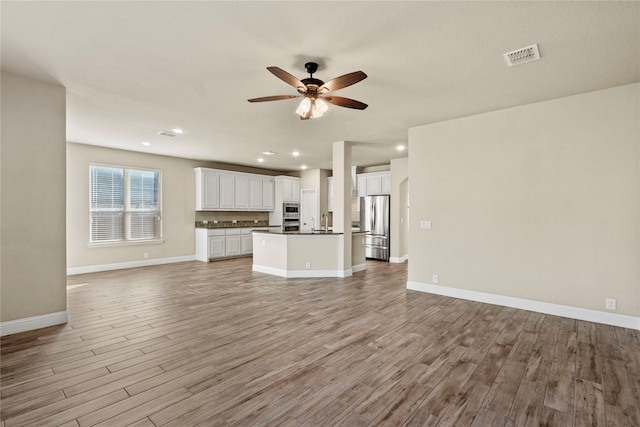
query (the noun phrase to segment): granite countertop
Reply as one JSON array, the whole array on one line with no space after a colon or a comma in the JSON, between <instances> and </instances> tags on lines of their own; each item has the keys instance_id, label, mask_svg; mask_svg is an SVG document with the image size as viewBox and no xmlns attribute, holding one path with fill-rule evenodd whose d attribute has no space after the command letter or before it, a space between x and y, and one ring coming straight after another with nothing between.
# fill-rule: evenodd
<instances>
[{"instance_id":1,"label":"granite countertop","mask_svg":"<svg viewBox=\"0 0 640 427\"><path fill-rule=\"evenodd\" d=\"M226 228L252 228L257 227L262 228L269 227L268 220L255 222L254 220L248 221L214 221L211 220L207 221L195 221L195 228L213 229Z\"/></svg>"},{"instance_id":2,"label":"granite countertop","mask_svg":"<svg viewBox=\"0 0 640 427\"><path fill-rule=\"evenodd\" d=\"M259 233L281 235L288 235L315 236L319 236L334 235L336 236L344 234L338 232L318 230L313 231L282 231L280 226L276 228L274 228L259 230L253 230L254 233Z\"/></svg>"},{"instance_id":3,"label":"granite countertop","mask_svg":"<svg viewBox=\"0 0 640 427\"><path fill-rule=\"evenodd\" d=\"M343 235L344 233L339 232L335 232L331 230L327 231L321 230L309 231L305 230L299 231L282 231L280 227L273 228L258 230L253 230L253 232L258 233L262 233L282 235L300 235L307 236L316 235L320 236L325 235ZM352 234L365 234L367 231L352 231Z\"/></svg>"}]
</instances>

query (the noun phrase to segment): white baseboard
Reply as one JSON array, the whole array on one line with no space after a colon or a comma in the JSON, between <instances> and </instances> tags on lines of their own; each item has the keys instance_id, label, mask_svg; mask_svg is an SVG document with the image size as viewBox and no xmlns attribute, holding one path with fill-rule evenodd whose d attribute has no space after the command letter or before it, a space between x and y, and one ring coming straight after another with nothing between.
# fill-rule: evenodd
<instances>
[{"instance_id":1,"label":"white baseboard","mask_svg":"<svg viewBox=\"0 0 640 427\"><path fill-rule=\"evenodd\" d=\"M68 323L68 311L61 311L63 312L58 312L41 315L25 318L2 322L0 324L0 336L10 335L56 325Z\"/></svg>"},{"instance_id":2,"label":"white baseboard","mask_svg":"<svg viewBox=\"0 0 640 427\"><path fill-rule=\"evenodd\" d=\"M389 258L389 262L394 263L404 263L408 259L408 255L405 255L401 257L391 257Z\"/></svg>"},{"instance_id":3,"label":"white baseboard","mask_svg":"<svg viewBox=\"0 0 640 427\"><path fill-rule=\"evenodd\" d=\"M67 269L67 275L72 275L90 273L104 271L114 270L138 267L157 265L191 261L196 260L195 255L188 255L190 256L173 257L169 258L147 259L136 261L108 264L95 265L79 267L72 267Z\"/></svg>"},{"instance_id":4,"label":"white baseboard","mask_svg":"<svg viewBox=\"0 0 640 427\"><path fill-rule=\"evenodd\" d=\"M309 278L332 277L338 277L342 278L352 276L353 272L351 268L343 271L339 270L290 270L278 269L270 267L253 264L251 269L254 271L273 275L286 278Z\"/></svg>"},{"instance_id":5,"label":"white baseboard","mask_svg":"<svg viewBox=\"0 0 640 427\"><path fill-rule=\"evenodd\" d=\"M366 264L367 263L362 263L364 264L354 265L353 265L351 269L353 273L360 272L358 271L363 271L367 269Z\"/></svg>"},{"instance_id":6,"label":"white baseboard","mask_svg":"<svg viewBox=\"0 0 640 427\"><path fill-rule=\"evenodd\" d=\"M564 317L581 320L633 329L640 330L640 317L604 312L576 307L519 298L454 288L431 284L409 281L407 281L407 289L479 302L505 306Z\"/></svg>"}]
</instances>

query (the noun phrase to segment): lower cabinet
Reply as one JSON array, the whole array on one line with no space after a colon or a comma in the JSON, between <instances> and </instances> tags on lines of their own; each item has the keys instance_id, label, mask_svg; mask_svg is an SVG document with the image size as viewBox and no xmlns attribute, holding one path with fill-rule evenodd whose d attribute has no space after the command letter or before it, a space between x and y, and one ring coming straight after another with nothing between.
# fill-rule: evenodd
<instances>
[{"instance_id":1,"label":"lower cabinet","mask_svg":"<svg viewBox=\"0 0 640 427\"><path fill-rule=\"evenodd\" d=\"M253 250L253 237L251 229L243 229L241 237L241 254L252 254Z\"/></svg>"},{"instance_id":2,"label":"lower cabinet","mask_svg":"<svg viewBox=\"0 0 640 427\"><path fill-rule=\"evenodd\" d=\"M196 259L200 261L208 261L211 259L215 259L245 255L250 255L253 251L252 247L253 243L251 228L206 229L196 228Z\"/></svg>"},{"instance_id":3,"label":"lower cabinet","mask_svg":"<svg viewBox=\"0 0 640 427\"><path fill-rule=\"evenodd\" d=\"M208 239L209 247L209 251L208 258L216 258L225 256L225 236L209 236Z\"/></svg>"},{"instance_id":4,"label":"lower cabinet","mask_svg":"<svg viewBox=\"0 0 640 427\"><path fill-rule=\"evenodd\" d=\"M225 253L225 256L235 256L240 255L241 251L241 237L239 229L227 229Z\"/></svg>"}]
</instances>

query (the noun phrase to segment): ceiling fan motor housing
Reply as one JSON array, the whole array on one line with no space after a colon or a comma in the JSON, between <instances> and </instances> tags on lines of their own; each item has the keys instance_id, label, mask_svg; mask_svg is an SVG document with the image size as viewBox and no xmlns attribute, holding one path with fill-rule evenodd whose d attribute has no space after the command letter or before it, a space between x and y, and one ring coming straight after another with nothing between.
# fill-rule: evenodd
<instances>
[{"instance_id":1,"label":"ceiling fan motor housing","mask_svg":"<svg viewBox=\"0 0 640 427\"><path fill-rule=\"evenodd\" d=\"M313 93L317 92L317 89L324 85L324 82L321 80L313 78L306 78L301 80L301 81L307 88L307 93L309 92Z\"/></svg>"},{"instance_id":2,"label":"ceiling fan motor housing","mask_svg":"<svg viewBox=\"0 0 640 427\"><path fill-rule=\"evenodd\" d=\"M307 62L306 64L305 62L305 67L306 71L310 74L312 74L316 72L318 68L318 64L314 62Z\"/></svg>"}]
</instances>

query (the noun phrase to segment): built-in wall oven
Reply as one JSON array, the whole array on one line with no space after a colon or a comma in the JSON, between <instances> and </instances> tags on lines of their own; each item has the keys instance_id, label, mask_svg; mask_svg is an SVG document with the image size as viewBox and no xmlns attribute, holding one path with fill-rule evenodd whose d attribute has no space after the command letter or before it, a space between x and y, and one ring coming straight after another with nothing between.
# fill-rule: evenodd
<instances>
[{"instance_id":1,"label":"built-in wall oven","mask_svg":"<svg viewBox=\"0 0 640 427\"><path fill-rule=\"evenodd\" d=\"M283 209L282 216L282 225L283 231L299 231L299 227L300 215L299 211L300 207L299 203L285 202L282 208Z\"/></svg>"}]
</instances>

